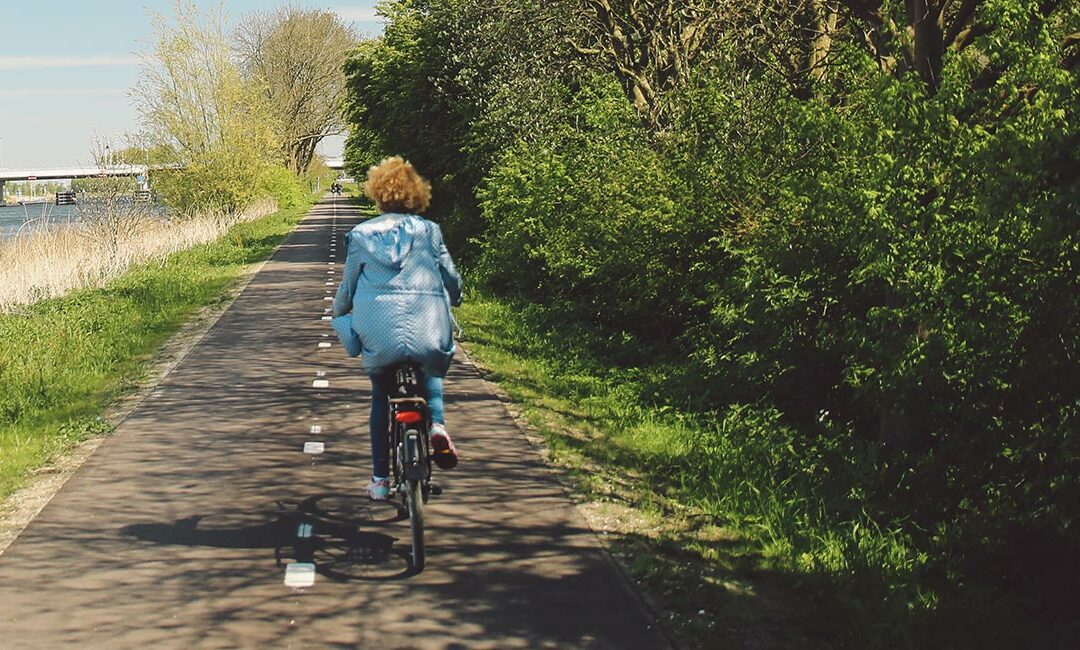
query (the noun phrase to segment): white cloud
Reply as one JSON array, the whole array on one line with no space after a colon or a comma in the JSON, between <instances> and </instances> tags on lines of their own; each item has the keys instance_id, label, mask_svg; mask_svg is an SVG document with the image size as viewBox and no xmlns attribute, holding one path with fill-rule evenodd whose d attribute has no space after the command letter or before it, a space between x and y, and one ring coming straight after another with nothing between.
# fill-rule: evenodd
<instances>
[{"instance_id":1,"label":"white cloud","mask_svg":"<svg viewBox=\"0 0 1080 650\"><path fill-rule=\"evenodd\" d=\"M375 9L370 7L339 7L331 10L345 20L356 22L384 22L383 18L375 13Z\"/></svg>"},{"instance_id":2,"label":"white cloud","mask_svg":"<svg viewBox=\"0 0 1080 650\"><path fill-rule=\"evenodd\" d=\"M0 88L0 97L41 97L64 96L122 96L127 94L128 90L123 88L71 88L58 87L54 88L34 88L14 89Z\"/></svg>"},{"instance_id":3,"label":"white cloud","mask_svg":"<svg viewBox=\"0 0 1080 650\"><path fill-rule=\"evenodd\" d=\"M12 70L52 68L102 67L132 66L141 64L141 59L133 55L98 55L85 57L71 56L38 56L0 57L0 70Z\"/></svg>"}]
</instances>

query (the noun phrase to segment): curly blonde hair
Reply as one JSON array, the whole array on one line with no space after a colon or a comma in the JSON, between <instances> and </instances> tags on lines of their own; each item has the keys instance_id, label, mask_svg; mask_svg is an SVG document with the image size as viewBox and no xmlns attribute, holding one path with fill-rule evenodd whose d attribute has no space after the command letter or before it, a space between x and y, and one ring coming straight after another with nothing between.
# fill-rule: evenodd
<instances>
[{"instance_id":1,"label":"curly blonde hair","mask_svg":"<svg viewBox=\"0 0 1080 650\"><path fill-rule=\"evenodd\" d=\"M429 207L431 196L431 184L419 175L411 164L399 156L387 158L369 169L364 188L366 195L373 199L380 212L408 213L419 214Z\"/></svg>"}]
</instances>

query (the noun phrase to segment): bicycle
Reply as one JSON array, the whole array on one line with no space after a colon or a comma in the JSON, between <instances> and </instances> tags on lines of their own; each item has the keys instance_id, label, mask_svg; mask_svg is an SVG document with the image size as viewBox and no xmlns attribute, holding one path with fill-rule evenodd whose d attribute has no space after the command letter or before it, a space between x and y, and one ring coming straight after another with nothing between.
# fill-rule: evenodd
<instances>
[{"instance_id":1,"label":"bicycle","mask_svg":"<svg viewBox=\"0 0 1080 650\"><path fill-rule=\"evenodd\" d=\"M403 494L403 508L407 513L410 526L413 570L420 571L425 567L423 508L431 495L441 494L441 489L431 482L430 416L426 400L421 395L421 390L417 380L418 368L412 364L400 364L395 369L395 387L390 399L389 419L390 439L391 494Z\"/></svg>"}]
</instances>

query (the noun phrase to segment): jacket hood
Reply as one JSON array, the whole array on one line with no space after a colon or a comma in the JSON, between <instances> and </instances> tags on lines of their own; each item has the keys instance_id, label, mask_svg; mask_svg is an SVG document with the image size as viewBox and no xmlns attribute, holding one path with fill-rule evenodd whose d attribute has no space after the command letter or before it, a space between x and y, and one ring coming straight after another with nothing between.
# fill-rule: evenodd
<instances>
[{"instance_id":1,"label":"jacket hood","mask_svg":"<svg viewBox=\"0 0 1080 650\"><path fill-rule=\"evenodd\" d=\"M423 232L423 221L412 215L392 214L388 213L357 226L356 230L362 235L359 239L359 243L368 254L378 262L392 268L400 269L404 259L412 249L417 238Z\"/></svg>"}]
</instances>

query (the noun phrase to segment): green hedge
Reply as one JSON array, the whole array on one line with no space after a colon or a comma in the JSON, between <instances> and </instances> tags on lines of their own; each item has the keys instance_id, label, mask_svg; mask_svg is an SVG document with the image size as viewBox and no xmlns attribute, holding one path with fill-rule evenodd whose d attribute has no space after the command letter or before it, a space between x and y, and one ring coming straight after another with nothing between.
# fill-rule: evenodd
<instances>
[{"instance_id":1,"label":"green hedge","mask_svg":"<svg viewBox=\"0 0 1080 650\"><path fill-rule=\"evenodd\" d=\"M533 28L513 22L528 11L459 1L397 2L385 37L358 53L353 68L355 150L392 146L419 162L455 204L444 213L449 242L468 242L469 275L518 312L552 349L551 372L577 373L575 359L588 356L591 377L616 383L624 400L717 423L689 433L699 454L651 460L709 493L692 497L738 521L754 522L772 563L830 579L853 613L856 644L885 646L1053 644L1078 633L1068 611L1079 583L1080 441L1077 437L1080 307L1080 74L1061 44L1080 27L1080 7L1023 0L979 2L975 44L962 53L948 52L936 93L915 74L883 74L849 24L838 26L826 76L795 90L780 61L767 64L752 34L729 33L664 96L660 122L641 119L605 57L559 52L550 34L578 35L566 19L590 17L562 3ZM527 67L504 60L500 37L512 27L529 46ZM886 2L882 10L897 18L903 7Z\"/></svg>"}]
</instances>

